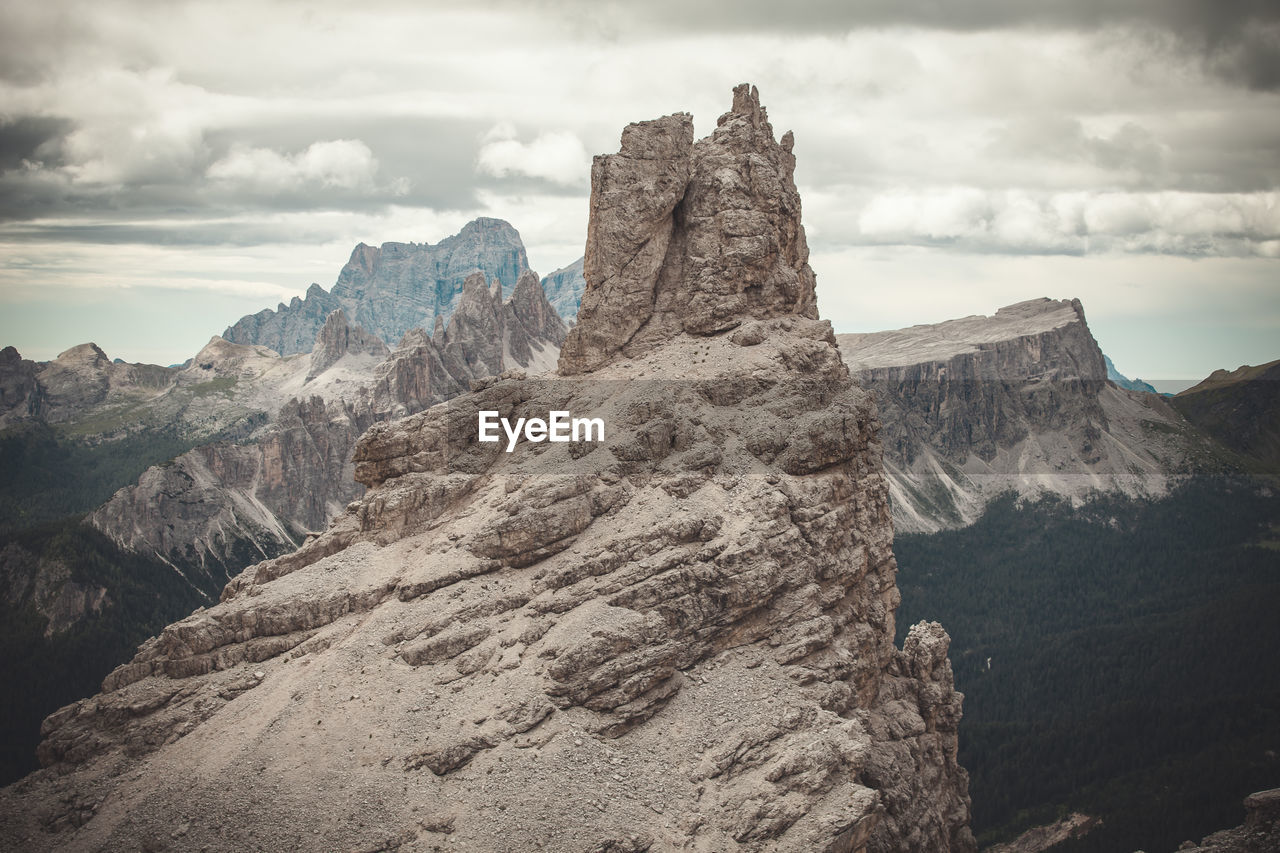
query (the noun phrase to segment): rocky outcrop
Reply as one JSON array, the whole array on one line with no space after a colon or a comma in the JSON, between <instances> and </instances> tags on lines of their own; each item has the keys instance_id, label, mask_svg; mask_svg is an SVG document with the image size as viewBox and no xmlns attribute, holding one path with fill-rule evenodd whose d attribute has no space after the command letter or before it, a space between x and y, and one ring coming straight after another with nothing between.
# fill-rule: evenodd
<instances>
[{"instance_id":1,"label":"rocky outcrop","mask_svg":"<svg viewBox=\"0 0 1280 853\"><path fill-rule=\"evenodd\" d=\"M48 639L73 627L86 617L96 614L111 604L107 588L74 580L67 565L58 559L42 558L32 553L16 542L10 541L0 551L0 590L3 594L2 603L17 611L27 605L46 620L44 637Z\"/></svg>"},{"instance_id":2,"label":"rocky outcrop","mask_svg":"<svg viewBox=\"0 0 1280 853\"><path fill-rule=\"evenodd\" d=\"M386 358L390 352L386 344L360 327L350 325L341 309L336 309L326 320L313 345L307 378L308 382L323 373L349 354L364 354L374 356L380 361Z\"/></svg>"},{"instance_id":3,"label":"rocky outcrop","mask_svg":"<svg viewBox=\"0 0 1280 853\"><path fill-rule=\"evenodd\" d=\"M814 284L793 176L795 164L789 132L778 144L754 89L735 88L733 109L721 117L714 134L694 145L691 116L683 113L626 127L618 154L595 157L592 168L592 189L584 274L586 285L576 327L569 332L559 367L565 375L590 371L622 355L633 357L680 333L715 334L750 320L789 315L816 318Z\"/></svg>"},{"instance_id":4,"label":"rocky outcrop","mask_svg":"<svg viewBox=\"0 0 1280 853\"><path fill-rule=\"evenodd\" d=\"M1034 827L1024 832L1012 841L985 848L984 853L1042 853L1072 839L1081 838L1102 823L1099 818L1076 812L1047 825Z\"/></svg>"},{"instance_id":5,"label":"rocky outcrop","mask_svg":"<svg viewBox=\"0 0 1280 853\"><path fill-rule=\"evenodd\" d=\"M1214 833L1203 839L1198 845L1190 841L1184 842L1177 850L1193 853L1269 853L1280 848L1280 788L1253 793L1244 799L1246 818L1244 824L1236 828Z\"/></svg>"},{"instance_id":6,"label":"rocky outcrop","mask_svg":"<svg viewBox=\"0 0 1280 853\"><path fill-rule=\"evenodd\" d=\"M255 565L226 585L221 602L165 629L105 680L103 693L50 715L39 755L51 768L0 794L0 840L32 849L162 844L179 849L429 849L443 842L472 850L972 851L966 777L955 758L961 696L954 691L945 630L933 623L915 625L900 650L893 645L897 593L888 500L873 400L849 378L828 324L811 317L812 277L800 277L789 306L762 307L761 293L733 298L741 318L710 310L687 331L669 329L666 307L654 304L637 328L655 330L645 347L593 350L637 303L599 301L580 323L579 347L560 366L594 364L593 373L534 379L510 373L475 384L474 391L401 420L376 424L358 441L355 476L370 490L296 553ZM477 413L484 409L512 419L565 410L606 423L603 439L519 444L512 450L476 438ZM753 90L739 88L729 123L762 117ZM702 277L698 288L680 286L691 305L732 285ZM747 138L767 164L775 143L760 123ZM667 239L681 244L703 227L678 218ZM634 127L661 137L687 121L679 117ZM587 257L625 259L611 245L589 246ZM605 281L622 282L622 270L596 267ZM632 151L661 148L633 138ZM597 225L593 241L615 239Z\"/></svg>"},{"instance_id":7,"label":"rocky outcrop","mask_svg":"<svg viewBox=\"0 0 1280 853\"><path fill-rule=\"evenodd\" d=\"M548 298L535 273L528 271L521 275L506 306L509 314L506 324L511 331L519 334L519 342L512 340L507 347L514 353L532 360L531 346L543 341L551 342L558 350L562 345L566 335L565 324ZM524 363L524 359L516 357L517 363Z\"/></svg>"},{"instance_id":8,"label":"rocky outcrop","mask_svg":"<svg viewBox=\"0 0 1280 853\"><path fill-rule=\"evenodd\" d=\"M176 369L152 365L114 362L94 343L85 343L64 351L53 361L39 365L37 371L40 404L39 417L51 423L64 423L73 421L93 409L107 406L132 403L152 397L164 391L173 381Z\"/></svg>"},{"instance_id":9,"label":"rocky outcrop","mask_svg":"<svg viewBox=\"0 0 1280 853\"><path fill-rule=\"evenodd\" d=\"M283 355L308 352L330 314L341 307L350 323L361 327L391 346L413 328L431 328L437 317L447 320L458 306L465 279L477 270L487 279L499 279L505 295L509 295L521 273L528 269L527 255L517 230L503 220L480 218L465 225L460 233L434 244L387 242L378 247L358 244L330 293L313 283L305 298L245 317L226 330L221 337L236 343L264 345Z\"/></svg>"},{"instance_id":10,"label":"rocky outcrop","mask_svg":"<svg viewBox=\"0 0 1280 853\"><path fill-rule=\"evenodd\" d=\"M316 396L306 401L289 400L269 426L247 443L220 442L195 448L166 464L147 469L136 484L122 490L87 518L89 523L128 551L155 556L179 569L199 590L214 590L248 564L294 550L308 531L319 529L348 502L364 491L352 481L351 452L360 434L373 422L369 409L340 401L328 403Z\"/></svg>"},{"instance_id":11,"label":"rocky outcrop","mask_svg":"<svg viewBox=\"0 0 1280 853\"><path fill-rule=\"evenodd\" d=\"M42 405L42 390L37 380L37 364L22 357L15 347L7 346L0 353L0 427L39 416Z\"/></svg>"},{"instance_id":12,"label":"rocky outcrop","mask_svg":"<svg viewBox=\"0 0 1280 853\"><path fill-rule=\"evenodd\" d=\"M554 271L543 278L541 284L548 300L565 324L575 323L585 286L585 279L583 273L584 258L580 258L574 263Z\"/></svg>"},{"instance_id":13,"label":"rocky outcrop","mask_svg":"<svg viewBox=\"0 0 1280 853\"><path fill-rule=\"evenodd\" d=\"M1186 426L1160 397L1120 389L1108 381L1104 357L1089 330L1080 301L1037 299L1002 308L992 317L977 316L888 332L839 335L838 340L847 365L878 398L883 423L886 469L891 483L896 527L900 530L925 531L970 523L979 516L991 496L1010 490L1026 495L1048 492L1079 498L1093 491L1119 489L1134 494L1158 494L1165 489L1167 477L1185 468L1186 444L1179 434Z\"/></svg>"}]
</instances>

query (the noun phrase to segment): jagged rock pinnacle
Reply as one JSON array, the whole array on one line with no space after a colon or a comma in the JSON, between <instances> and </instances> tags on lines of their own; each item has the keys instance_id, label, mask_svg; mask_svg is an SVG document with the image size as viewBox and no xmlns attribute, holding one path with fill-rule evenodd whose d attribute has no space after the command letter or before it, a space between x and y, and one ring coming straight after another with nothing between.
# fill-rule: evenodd
<instances>
[{"instance_id":1,"label":"jagged rock pinnacle","mask_svg":"<svg viewBox=\"0 0 1280 853\"><path fill-rule=\"evenodd\" d=\"M558 368L565 375L591 371L621 355L635 356L680 333L708 335L734 328L745 321L793 314L817 319L814 274L810 268L798 194L793 178L795 163L790 132L777 143L755 87L744 84L734 88L733 109L721 116L713 135L694 144L691 117L685 112L630 125L623 131L619 153L594 158L584 274L587 282L577 324L568 334Z\"/></svg>"},{"instance_id":2,"label":"jagged rock pinnacle","mask_svg":"<svg viewBox=\"0 0 1280 853\"><path fill-rule=\"evenodd\" d=\"M311 365L307 378L308 382L322 373L348 353L364 353L385 359L391 352L382 341L359 326L351 326L342 309L335 309L329 315L317 336L311 355Z\"/></svg>"}]
</instances>

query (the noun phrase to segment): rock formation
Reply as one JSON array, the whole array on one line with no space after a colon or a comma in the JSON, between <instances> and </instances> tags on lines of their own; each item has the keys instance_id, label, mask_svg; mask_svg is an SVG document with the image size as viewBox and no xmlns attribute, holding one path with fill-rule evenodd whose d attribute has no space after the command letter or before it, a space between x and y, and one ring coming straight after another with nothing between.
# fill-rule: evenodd
<instances>
[{"instance_id":1,"label":"rock formation","mask_svg":"<svg viewBox=\"0 0 1280 853\"><path fill-rule=\"evenodd\" d=\"M264 309L255 314L245 316L224 331L220 337L232 343L264 346L282 355L307 352L319 331L331 313L344 307L343 302L316 283L312 283L302 298L294 296L288 304L280 303L276 309ZM353 259L362 248L369 248L360 244L353 253Z\"/></svg>"},{"instance_id":2,"label":"rock formation","mask_svg":"<svg viewBox=\"0 0 1280 853\"><path fill-rule=\"evenodd\" d=\"M509 296L521 273L528 269L527 257L518 232L503 220L480 218L465 225L460 233L433 244L387 242L377 248L361 243L353 251L330 293L314 283L303 298L244 317L224 332L222 338L236 343L263 345L283 355L308 352L330 313L341 307L350 323L360 326L390 346L413 328L431 328L437 317L447 320L458 305L465 279L476 271L502 282L504 296Z\"/></svg>"},{"instance_id":3,"label":"rock formation","mask_svg":"<svg viewBox=\"0 0 1280 853\"><path fill-rule=\"evenodd\" d=\"M684 113L630 126L623 131L620 152L594 158L584 277L586 281L577 326L570 332L561 355L560 372L570 374L591 370L620 355L631 356L682 332L707 335L728 330L750 319L789 314L816 319L814 279L800 217L800 201L793 179L795 161L789 131L778 144L754 89L735 89L734 109L722 117L715 133L694 145L692 118Z\"/></svg>"},{"instance_id":4,"label":"rock formation","mask_svg":"<svg viewBox=\"0 0 1280 853\"><path fill-rule=\"evenodd\" d=\"M1141 391L1149 393L1158 393L1152 385L1140 379L1130 379L1119 372L1110 357L1104 354L1104 361L1108 379L1121 388L1132 391Z\"/></svg>"},{"instance_id":5,"label":"rock formation","mask_svg":"<svg viewBox=\"0 0 1280 853\"><path fill-rule=\"evenodd\" d=\"M349 353L373 355L381 361L389 355L390 351L382 341L358 326L352 327L341 309L336 309L326 320L315 341L311 353L310 368L307 375L308 382L323 373Z\"/></svg>"},{"instance_id":6,"label":"rock formation","mask_svg":"<svg viewBox=\"0 0 1280 853\"><path fill-rule=\"evenodd\" d=\"M11 346L4 352L12 352L6 367L0 367L2 373L24 377L16 380L29 400L25 414L52 423L66 423L74 420L88 409L128 404L149 398L161 392L172 382L176 370L155 365L131 364L111 360L95 343L85 343L62 352L54 361L37 365L34 372L39 387L33 390L27 385L29 372L15 350Z\"/></svg>"},{"instance_id":7,"label":"rock formation","mask_svg":"<svg viewBox=\"0 0 1280 853\"><path fill-rule=\"evenodd\" d=\"M1095 490L1121 489L1132 494L1160 494L1169 476L1187 468L1188 444L1180 435L1186 425L1161 397L1121 389L1108 381L1104 357L1089 330L1080 301L1037 299L1002 308L992 317L976 316L893 331L837 336L845 361L861 382L876 394L884 427L885 462L893 497L895 524L900 531L929 531L973 522L992 496L1010 490L1029 496L1044 491L1079 498Z\"/></svg>"},{"instance_id":8,"label":"rock formation","mask_svg":"<svg viewBox=\"0 0 1280 853\"><path fill-rule=\"evenodd\" d=\"M585 309L560 358L560 378L496 377L441 406L369 428L355 451L356 478L370 490L294 554L258 564L228 583L220 603L170 626L106 679L102 694L63 708L46 720L40 758L51 767L0 793L0 843L35 850L57 847L202 849L526 850L969 851L967 781L955 758L961 697L953 689L947 635L938 624L916 624L900 650L893 646L896 591L891 525L873 402L849 377L828 324L817 319L787 151L775 144L753 88L739 87L715 137L691 148L687 115L630 126L623 135L624 160L596 160ZM608 424L603 442L521 443L512 451L476 439L477 412L492 409L511 419L564 409ZM617 214L648 207L649 235L638 246ZM671 180L659 192L638 177L645 169Z\"/></svg>"},{"instance_id":9,"label":"rock formation","mask_svg":"<svg viewBox=\"0 0 1280 853\"><path fill-rule=\"evenodd\" d=\"M6 346L0 353L0 426L6 426L11 423L37 417L42 409L41 390L37 380L37 365L33 362L23 358L13 346Z\"/></svg>"},{"instance_id":10,"label":"rock formation","mask_svg":"<svg viewBox=\"0 0 1280 853\"><path fill-rule=\"evenodd\" d=\"M82 583L72 578L70 568L59 560L41 560L17 542L10 541L0 551L0 590L4 590L3 602L16 610L28 604L47 621L44 632L46 639L63 632L76 624L87 615L95 614L110 603L107 589L100 586Z\"/></svg>"}]
</instances>

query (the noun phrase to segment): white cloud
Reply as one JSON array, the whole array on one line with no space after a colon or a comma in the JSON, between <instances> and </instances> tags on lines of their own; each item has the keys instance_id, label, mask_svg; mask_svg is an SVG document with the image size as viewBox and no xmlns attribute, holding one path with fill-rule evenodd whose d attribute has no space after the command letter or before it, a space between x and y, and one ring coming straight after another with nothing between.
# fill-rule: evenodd
<instances>
[{"instance_id":1,"label":"white cloud","mask_svg":"<svg viewBox=\"0 0 1280 853\"><path fill-rule=\"evenodd\" d=\"M1119 251L1204 256L1270 256L1271 246L1280 236L1280 194L1273 192L1244 193L1138 192L1070 192L1064 193L944 187L930 189L896 190L875 194L861 203L855 222L845 217L842 228L821 230L821 240L831 244L919 245L924 246L951 245L964 250L1024 254L1084 254ZM819 209L830 207L834 199L820 196Z\"/></svg>"},{"instance_id":2,"label":"white cloud","mask_svg":"<svg viewBox=\"0 0 1280 853\"><path fill-rule=\"evenodd\" d=\"M541 133L529 143L520 142L510 124L498 124L488 132L477 158L477 171L497 177L520 175L544 179L566 186L581 186L587 184L591 159L579 137L570 131L556 131Z\"/></svg>"},{"instance_id":3,"label":"white cloud","mask_svg":"<svg viewBox=\"0 0 1280 853\"><path fill-rule=\"evenodd\" d=\"M234 145L225 157L211 164L205 174L210 180L238 189L259 193L266 193L297 189L309 184L327 188L338 188L347 190L374 189L378 163L369 147L360 140L339 140L314 142L304 150L295 154L282 154L272 149Z\"/></svg>"}]
</instances>

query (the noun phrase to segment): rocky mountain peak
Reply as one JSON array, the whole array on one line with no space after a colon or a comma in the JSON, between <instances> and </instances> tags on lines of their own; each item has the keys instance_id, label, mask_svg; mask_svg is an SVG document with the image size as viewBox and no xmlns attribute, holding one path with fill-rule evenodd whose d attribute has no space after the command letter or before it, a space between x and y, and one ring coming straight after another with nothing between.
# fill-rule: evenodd
<instances>
[{"instance_id":1,"label":"rocky mountain peak","mask_svg":"<svg viewBox=\"0 0 1280 853\"><path fill-rule=\"evenodd\" d=\"M96 343L89 342L71 347L58 355L54 362L68 367L74 365L102 368L110 364L111 360Z\"/></svg>"},{"instance_id":2,"label":"rocky mountain peak","mask_svg":"<svg viewBox=\"0 0 1280 853\"><path fill-rule=\"evenodd\" d=\"M629 125L622 134L619 153L594 158L584 276L587 281L577 321L562 350L559 369L564 376L591 371L621 356L636 356L681 333L708 335L730 330L748 320L794 315L817 319L814 273L809 266L789 133L778 143L755 88L744 84L734 90L733 109L721 116L714 134L694 144L691 117L683 113Z\"/></svg>"},{"instance_id":3,"label":"rocky mountain peak","mask_svg":"<svg viewBox=\"0 0 1280 853\"><path fill-rule=\"evenodd\" d=\"M322 373L348 354L369 355L381 360L390 354L389 348L378 338L358 326L351 326L342 309L336 309L326 319L325 324L317 335L311 356L311 366L307 376L308 381Z\"/></svg>"},{"instance_id":4,"label":"rocky mountain peak","mask_svg":"<svg viewBox=\"0 0 1280 853\"><path fill-rule=\"evenodd\" d=\"M1087 323L1080 300L1038 298L1003 307L990 316L977 315L890 331L837 336L844 360L861 384L876 394L883 423L882 440L894 498L895 525L899 531L929 531L975 521L991 497L1012 489L1028 496L1048 492L1079 498L1103 487L1135 494L1161 493L1165 486L1165 472L1181 452L1171 440L1173 412L1157 399L1119 389L1109 382L1106 360Z\"/></svg>"},{"instance_id":5,"label":"rocky mountain peak","mask_svg":"<svg viewBox=\"0 0 1280 853\"><path fill-rule=\"evenodd\" d=\"M23 358L17 349L12 346L6 346L0 353L0 427L12 422L36 416L41 409L41 389L37 380L38 366L33 362Z\"/></svg>"},{"instance_id":6,"label":"rocky mountain peak","mask_svg":"<svg viewBox=\"0 0 1280 853\"><path fill-rule=\"evenodd\" d=\"M296 297L289 302L242 318L225 331L223 337L236 343L264 345L283 355L308 352L330 313L340 307L348 320L389 345L399 341L407 331L415 327L432 328L437 317L447 320L459 303L464 278L477 270L500 282L503 294L509 295L520 274L528 268L527 256L518 231L508 223L500 219L480 218L465 225L458 234L442 239L438 244L387 242L375 247L362 242L355 247L330 292L313 283L302 300Z\"/></svg>"},{"instance_id":7,"label":"rocky mountain peak","mask_svg":"<svg viewBox=\"0 0 1280 853\"><path fill-rule=\"evenodd\" d=\"M535 272L525 271L520 277L509 301L511 309L520 324L531 336L545 339L559 346L563 344L566 333L566 326L549 300Z\"/></svg>"}]
</instances>

